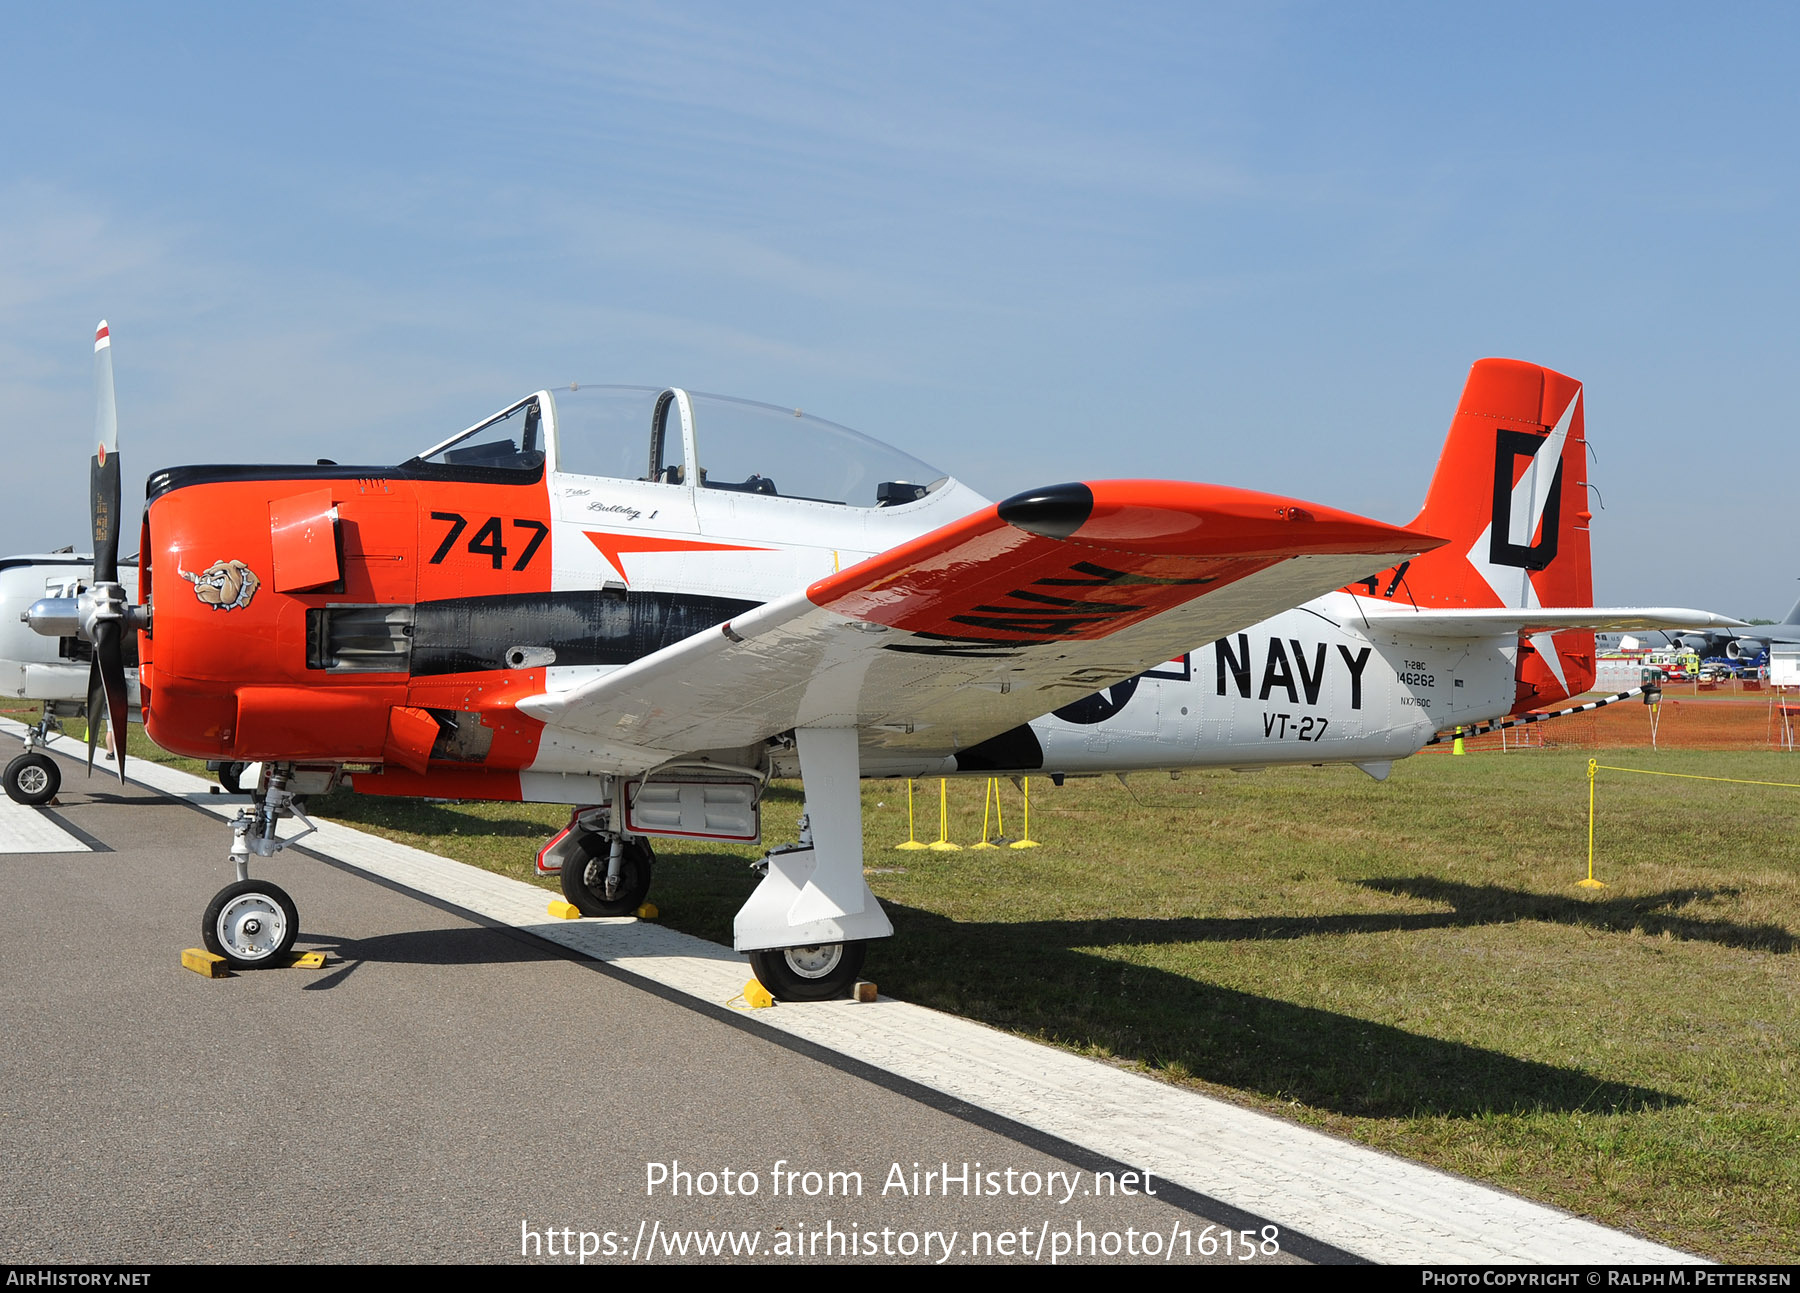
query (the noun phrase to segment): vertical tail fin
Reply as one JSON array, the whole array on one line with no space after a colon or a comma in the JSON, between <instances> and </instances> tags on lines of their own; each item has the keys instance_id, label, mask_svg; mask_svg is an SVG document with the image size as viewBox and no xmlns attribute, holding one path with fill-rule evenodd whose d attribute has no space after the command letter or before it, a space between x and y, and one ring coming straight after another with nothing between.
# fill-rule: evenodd
<instances>
[{"instance_id":1,"label":"vertical tail fin","mask_svg":"<svg viewBox=\"0 0 1800 1293\"><path fill-rule=\"evenodd\" d=\"M1412 563L1405 582L1417 604L1441 607L1543 607L1591 605L1592 590L1582 387L1575 380L1535 364L1487 358L1473 365L1416 527L1452 541Z\"/></svg>"},{"instance_id":2,"label":"vertical tail fin","mask_svg":"<svg viewBox=\"0 0 1800 1293\"><path fill-rule=\"evenodd\" d=\"M1448 538L1445 546L1346 590L1434 608L1521 608L1592 605L1584 415L1581 383L1542 366L1513 360L1483 359L1472 367L1420 515L1409 527ZM1594 642L1592 633L1537 634L1520 647L1518 703L1522 708L1586 691L1593 683Z\"/></svg>"}]
</instances>

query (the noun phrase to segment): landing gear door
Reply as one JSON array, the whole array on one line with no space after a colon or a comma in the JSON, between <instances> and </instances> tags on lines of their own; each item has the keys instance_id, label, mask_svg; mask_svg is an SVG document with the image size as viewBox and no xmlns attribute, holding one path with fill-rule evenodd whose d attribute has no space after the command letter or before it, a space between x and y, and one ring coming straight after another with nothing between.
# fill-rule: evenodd
<instances>
[{"instance_id":1,"label":"landing gear door","mask_svg":"<svg viewBox=\"0 0 1800 1293\"><path fill-rule=\"evenodd\" d=\"M625 829L629 834L701 839L752 844L760 842L760 781L693 776L689 777L659 777L648 782L630 781L625 784Z\"/></svg>"}]
</instances>

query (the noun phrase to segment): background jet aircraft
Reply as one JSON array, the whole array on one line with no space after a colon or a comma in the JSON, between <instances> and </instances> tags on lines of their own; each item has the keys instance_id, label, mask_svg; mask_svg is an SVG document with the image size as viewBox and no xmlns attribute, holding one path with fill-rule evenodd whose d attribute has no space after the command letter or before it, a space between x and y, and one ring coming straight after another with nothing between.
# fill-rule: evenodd
<instances>
[{"instance_id":1,"label":"background jet aircraft","mask_svg":"<svg viewBox=\"0 0 1800 1293\"><path fill-rule=\"evenodd\" d=\"M1774 645L1800 645L1800 601L1797 601L1780 623L1769 625L1751 625L1732 633L1680 633L1668 635L1675 643L1704 657L1723 655L1729 659L1750 661L1766 652Z\"/></svg>"}]
</instances>

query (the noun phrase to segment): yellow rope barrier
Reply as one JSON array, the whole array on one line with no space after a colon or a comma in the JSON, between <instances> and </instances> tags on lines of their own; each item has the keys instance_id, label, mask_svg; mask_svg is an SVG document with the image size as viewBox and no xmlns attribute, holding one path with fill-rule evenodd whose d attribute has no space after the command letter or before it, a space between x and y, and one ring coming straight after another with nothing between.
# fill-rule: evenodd
<instances>
[{"instance_id":1,"label":"yellow rope barrier","mask_svg":"<svg viewBox=\"0 0 1800 1293\"><path fill-rule=\"evenodd\" d=\"M1788 783L1676 773L1664 771L1627 768L1610 765L1599 765L1595 760L1590 760L1590 765L1599 770L1620 771L1659 776L1775 787L1800 789L1800 783Z\"/></svg>"},{"instance_id":2,"label":"yellow rope barrier","mask_svg":"<svg viewBox=\"0 0 1800 1293\"><path fill-rule=\"evenodd\" d=\"M1589 803L1588 846L1588 870L1586 878L1577 882L1580 888L1605 888L1604 884L1593 877L1595 813L1595 786L1597 771L1604 770L1694 780L1784 788L1800 789L1800 783L1790 783L1678 773L1660 770L1639 769L1613 765L1600 765L1595 758L1588 761Z\"/></svg>"}]
</instances>

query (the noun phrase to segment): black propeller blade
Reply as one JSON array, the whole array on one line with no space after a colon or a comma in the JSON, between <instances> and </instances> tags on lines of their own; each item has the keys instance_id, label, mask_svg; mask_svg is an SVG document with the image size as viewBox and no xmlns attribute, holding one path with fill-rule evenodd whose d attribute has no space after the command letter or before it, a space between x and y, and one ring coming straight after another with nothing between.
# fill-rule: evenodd
<instances>
[{"instance_id":1,"label":"black propeller blade","mask_svg":"<svg viewBox=\"0 0 1800 1293\"><path fill-rule=\"evenodd\" d=\"M98 326L95 339L96 417L95 427L96 453L91 463L90 492L95 562L93 579L95 599L110 601L110 610L101 610L92 623L93 652L88 689L88 767L91 774L100 718L104 713L115 752L116 770L123 783L128 701L123 656L124 633L130 631L123 618L122 590L118 586L119 521L121 490L110 332L104 319Z\"/></svg>"}]
</instances>

